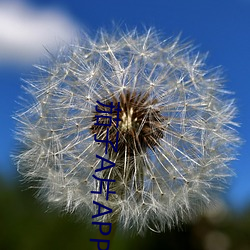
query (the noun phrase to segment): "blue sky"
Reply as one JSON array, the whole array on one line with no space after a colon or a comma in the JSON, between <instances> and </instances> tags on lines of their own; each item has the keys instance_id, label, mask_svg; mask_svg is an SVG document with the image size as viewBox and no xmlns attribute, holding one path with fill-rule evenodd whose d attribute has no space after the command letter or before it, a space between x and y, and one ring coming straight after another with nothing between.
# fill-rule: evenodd
<instances>
[{"instance_id":1,"label":"blue sky","mask_svg":"<svg viewBox=\"0 0 250 250\"><path fill-rule=\"evenodd\" d=\"M239 151L238 160L231 164L238 176L233 179L227 198L234 207L242 207L250 202L250 170L249 166L250 140L250 113L249 109L250 91L250 0L128 0L124 1L114 0L87 0L78 1L74 0L68 1L34 0L20 1L0 1L0 81L1 85L0 100L1 127L0 132L0 173L5 179L12 180L16 179L14 167L11 167L10 153L15 149L15 143L13 137L13 131L15 127L15 122L11 117L18 106L16 102L22 93L21 86L21 78L27 76L33 70L31 66L46 54L43 45L53 50L58 41L55 37L59 37L63 40L70 40L79 27L88 30L92 35L100 27L111 27L112 21L131 27L137 26L140 28L153 26L167 37L181 33L182 38L193 41L201 52L209 52L207 63L210 67L222 65L226 79L225 88L234 92L239 112L237 120L241 125L239 132L244 142Z\"/></svg>"}]
</instances>

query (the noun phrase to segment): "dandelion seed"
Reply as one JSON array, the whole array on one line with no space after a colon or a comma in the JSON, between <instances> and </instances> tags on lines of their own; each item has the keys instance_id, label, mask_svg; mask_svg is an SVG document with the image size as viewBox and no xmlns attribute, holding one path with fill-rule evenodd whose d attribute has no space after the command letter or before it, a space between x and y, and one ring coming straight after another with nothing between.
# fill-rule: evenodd
<instances>
[{"instance_id":1,"label":"dandelion seed","mask_svg":"<svg viewBox=\"0 0 250 250\"><path fill-rule=\"evenodd\" d=\"M213 203L215 193L224 189L228 178L233 175L228 165L235 155L235 148L239 141L235 128L237 124L233 121L236 111L234 103L227 92L223 90L222 81L218 70L206 70L203 56L195 52L191 44L183 44L177 39L160 40L159 35L150 28L145 34L140 34L135 30L130 32L110 34L104 31L99 32L96 39L91 39L85 34L81 41L64 49L48 66L36 66L42 74L34 80L27 81L26 90L34 100L14 117L19 121L18 139L26 149L16 157L18 169L23 176L29 180L37 180L38 195L44 200L68 212L78 212L82 215L94 214L95 206L92 201L108 204L113 210L112 219L125 229L135 228L138 232L142 232L147 228L158 231L163 231L166 225L170 227L192 218ZM120 120L118 128L113 122L110 127L109 140L115 144L117 128L119 132L118 153L108 149L108 159L117 165L98 173L98 178L116 179L110 185L109 190L117 192L111 194L109 201L105 200L105 195L97 195L90 193L98 187L98 180L92 177L100 165L100 159L95 156L105 157L105 146L94 141L94 135L101 140L105 137L105 127L94 125L97 121L95 108L97 100L107 104L120 102ZM98 122L109 123L108 119L104 117ZM111 218L102 216L103 221ZM98 107L104 111L106 107Z\"/></svg>"}]
</instances>

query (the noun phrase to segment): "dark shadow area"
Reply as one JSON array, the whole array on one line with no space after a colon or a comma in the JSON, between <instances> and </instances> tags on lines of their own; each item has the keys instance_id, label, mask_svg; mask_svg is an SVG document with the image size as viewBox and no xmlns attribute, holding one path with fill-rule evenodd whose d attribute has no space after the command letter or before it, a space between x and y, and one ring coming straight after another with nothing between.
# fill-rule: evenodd
<instances>
[{"instance_id":1,"label":"dark shadow area","mask_svg":"<svg viewBox=\"0 0 250 250\"><path fill-rule=\"evenodd\" d=\"M73 215L60 215L57 211L51 212L46 212L46 207L34 198L34 190L27 189L24 184L17 183L12 185L7 185L2 179L0 182L0 250L57 250L55 249L67 250L83 249L90 250L94 249L94 243L88 240L94 237L98 229L91 225L87 225L84 221L78 221ZM137 250L141 249L146 250L152 249L191 250L250 250L250 209L246 209L242 214L236 214L226 211L220 211L219 213L200 218L193 224L182 225L181 228L172 229L160 234L148 231L144 237L138 236L128 236L127 234L117 233L111 243L110 250Z\"/></svg>"}]
</instances>

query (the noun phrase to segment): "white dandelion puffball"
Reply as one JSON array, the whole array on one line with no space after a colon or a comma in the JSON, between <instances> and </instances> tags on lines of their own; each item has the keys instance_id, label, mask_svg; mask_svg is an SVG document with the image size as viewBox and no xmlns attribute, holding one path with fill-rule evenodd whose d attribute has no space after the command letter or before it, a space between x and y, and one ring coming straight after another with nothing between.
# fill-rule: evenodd
<instances>
[{"instance_id":1,"label":"white dandelion puffball","mask_svg":"<svg viewBox=\"0 0 250 250\"><path fill-rule=\"evenodd\" d=\"M234 159L239 138L234 126L238 126L233 120L237 111L228 91L223 90L222 81L218 70L206 69L203 56L196 52L191 44L181 43L178 38L174 39L161 40L159 34L153 28L141 33L136 30L111 33L101 30L94 39L83 33L81 39L73 45L65 46L44 65L37 66L38 74L32 79L26 81L25 89L29 95L26 106L14 116L18 122L17 136L23 149L16 157L18 170L27 180L31 180L43 201L66 212L76 212L80 215L91 220L97 209L95 201L112 209L112 213L106 214L95 219L96 221L117 222L120 227L126 229L134 228L138 233L148 228L158 231L164 231L165 226L170 227L191 219L213 203L217 192L225 188L228 178L234 174L227 164ZM97 114L107 116L107 108L99 104L120 106L118 127L114 121L119 112L113 111L111 118L97 118ZM114 163L115 167L100 170L102 158ZM98 178L115 180L115 182L100 182ZM107 148L105 143L97 142L106 138L110 141ZM97 125L97 121L101 124L106 124L111 120L108 134L106 125ZM102 194L90 193L102 189ZM106 199L108 190L113 193ZM98 113L97 110L106 111L106 114ZM117 152L113 149L112 142L117 148ZM120 136L116 142L116 134Z\"/></svg>"}]
</instances>

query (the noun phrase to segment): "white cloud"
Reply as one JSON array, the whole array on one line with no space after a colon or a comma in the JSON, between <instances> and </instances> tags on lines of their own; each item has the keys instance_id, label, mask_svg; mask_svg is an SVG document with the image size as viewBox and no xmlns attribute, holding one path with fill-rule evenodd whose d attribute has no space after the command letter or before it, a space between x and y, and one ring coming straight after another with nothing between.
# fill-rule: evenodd
<instances>
[{"instance_id":1,"label":"white cloud","mask_svg":"<svg viewBox=\"0 0 250 250\"><path fill-rule=\"evenodd\" d=\"M52 51L62 42L70 42L76 31L76 25L63 13L56 9L44 10L35 9L21 2L8 3L0 3L0 63L11 62L25 63L37 60L45 53L45 47Z\"/></svg>"}]
</instances>

